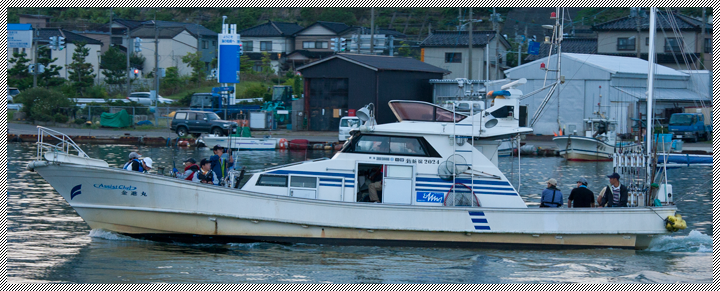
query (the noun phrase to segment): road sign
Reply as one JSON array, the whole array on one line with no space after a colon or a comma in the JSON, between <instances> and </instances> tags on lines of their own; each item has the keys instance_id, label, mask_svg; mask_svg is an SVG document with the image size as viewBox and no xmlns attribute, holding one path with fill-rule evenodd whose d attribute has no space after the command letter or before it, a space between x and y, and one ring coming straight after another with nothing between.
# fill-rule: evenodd
<instances>
[{"instance_id":1,"label":"road sign","mask_svg":"<svg viewBox=\"0 0 720 291\"><path fill-rule=\"evenodd\" d=\"M528 45L528 54L533 55L539 55L540 43L538 42L530 41Z\"/></svg>"},{"instance_id":2,"label":"road sign","mask_svg":"<svg viewBox=\"0 0 720 291\"><path fill-rule=\"evenodd\" d=\"M239 83L239 78L238 73L240 70L240 59L239 61L241 40L239 34L231 33L218 34L219 53L218 56L218 61L219 83ZM226 32L231 32L226 29L223 30Z\"/></svg>"},{"instance_id":3,"label":"road sign","mask_svg":"<svg viewBox=\"0 0 720 291\"><path fill-rule=\"evenodd\" d=\"M8 30L7 41L8 48L24 48L28 49L32 48L33 35L32 30Z\"/></svg>"}]
</instances>

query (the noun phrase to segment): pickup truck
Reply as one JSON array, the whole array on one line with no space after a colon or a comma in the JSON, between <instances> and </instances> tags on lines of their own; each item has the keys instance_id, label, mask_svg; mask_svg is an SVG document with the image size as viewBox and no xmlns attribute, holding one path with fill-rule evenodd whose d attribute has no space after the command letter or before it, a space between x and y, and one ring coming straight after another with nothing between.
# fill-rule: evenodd
<instances>
[{"instance_id":1,"label":"pickup truck","mask_svg":"<svg viewBox=\"0 0 720 291\"><path fill-rule=\"evenodd\" d=\"M710 131L709 126L704 123L705 119L703 113L675 113L671 115L669 123L669 131L673 136L674 139L690 140L691 141L696 142L700 139L705 140L709 140Z\"/></svg>"}]
</instances>

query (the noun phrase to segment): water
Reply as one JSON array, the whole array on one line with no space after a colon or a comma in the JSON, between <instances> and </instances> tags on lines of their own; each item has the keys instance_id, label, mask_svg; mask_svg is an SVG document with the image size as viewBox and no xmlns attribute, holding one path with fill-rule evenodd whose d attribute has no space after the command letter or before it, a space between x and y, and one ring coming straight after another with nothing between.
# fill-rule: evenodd
<instances>
[{"instance_id":1,"label":"water","mask_svg":"<svg viewBox=\"0 0 720 291\"><path fill-rule=\"evenodd\" d=\"M26 163L35 156L35 147L30 144L8 144L7 262L7 278L10 283L380 283L672 283L679 282L712 283L712 204L711 173L706 169L678 169L671 172L670 180L679 196L678 210L688 222L688 229L656 240L647 251L599 249L556 251L338 246L297 244L287 245L264 243L212 245L160 243L130 238L100 230L91 230L55 190L38 175L24 170ZM611 167L610 163L588 163L566 162L559 158L523 158L521 194L528 204L537 203L546 178L557 178L566 199L578 176L584 175L595 193L604 184ZM190 156L198 160L211 154L209 150L158 148L113 145L109 146L82 146L90 156L104 158L113 166L121 166L131 150L153 158L156 164L171 169L173 159L178 162ZM329 157L330 152L244 152L239 160L251 170L312 158ZM512 158L501 158L501 169L516 186L519 174Z\"/></svg>"}]
</instances>

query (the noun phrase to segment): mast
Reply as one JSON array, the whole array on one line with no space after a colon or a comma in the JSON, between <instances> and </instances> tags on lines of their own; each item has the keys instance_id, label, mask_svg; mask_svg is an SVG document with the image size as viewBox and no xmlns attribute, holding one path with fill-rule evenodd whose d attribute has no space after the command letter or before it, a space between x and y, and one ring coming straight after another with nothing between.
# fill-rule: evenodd
<instances>
[{"instance_id":1,"label":"mast","mask_svg":"<svg viewBox=\"0 0 720 291\"><path fill-rule=\"evenodd\" d=\"M654 168L654 164L656 160L652 158L652 129L654 128L653 119L653 86L655 82L655 15L657 12L657 7L650 7L650 35L648 53L648 76L647 115L647 122L645 132L645 142L646 140L645 152L647 164L646 165L647 174L645 185L648 189L646 198L646 205L649 205L652 198L652 189L651 185L653 181Z\"/></svg>"},{"instance_id":2,"label":"mast","mask_svg":"<svg viewBox=\"0 0 720 291\"><path fill-rule=\"evenodd\" d=\"M656 23L656 16L657 8L652 6L650 13L649 33L648 78L648 87L646 103L647 109L646 138L647 172L647 176L648 190L652 180L653 170L651 166L652 144L652 129L654 128L653 119L653 102L655 66L655 45Z\"/></svg>"}]
</instances>

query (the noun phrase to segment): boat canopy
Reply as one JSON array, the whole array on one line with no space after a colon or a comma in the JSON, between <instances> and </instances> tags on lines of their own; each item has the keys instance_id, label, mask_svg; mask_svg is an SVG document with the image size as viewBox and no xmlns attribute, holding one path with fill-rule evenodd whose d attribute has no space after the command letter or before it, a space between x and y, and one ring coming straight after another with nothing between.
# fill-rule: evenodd
<instances>
[{"instance_id":1,"label":"boat canopy","mask_svg":"<svg viewBox=\"0 0 720 291\"><path fill-rule=\"evenodd\" d=\"M468 117L467 115L456 113L434 104L418 101L395 100L389 102L389 105L399 122L406 121L442 122L458 122Z\"/></svg>"}]
</instances>

